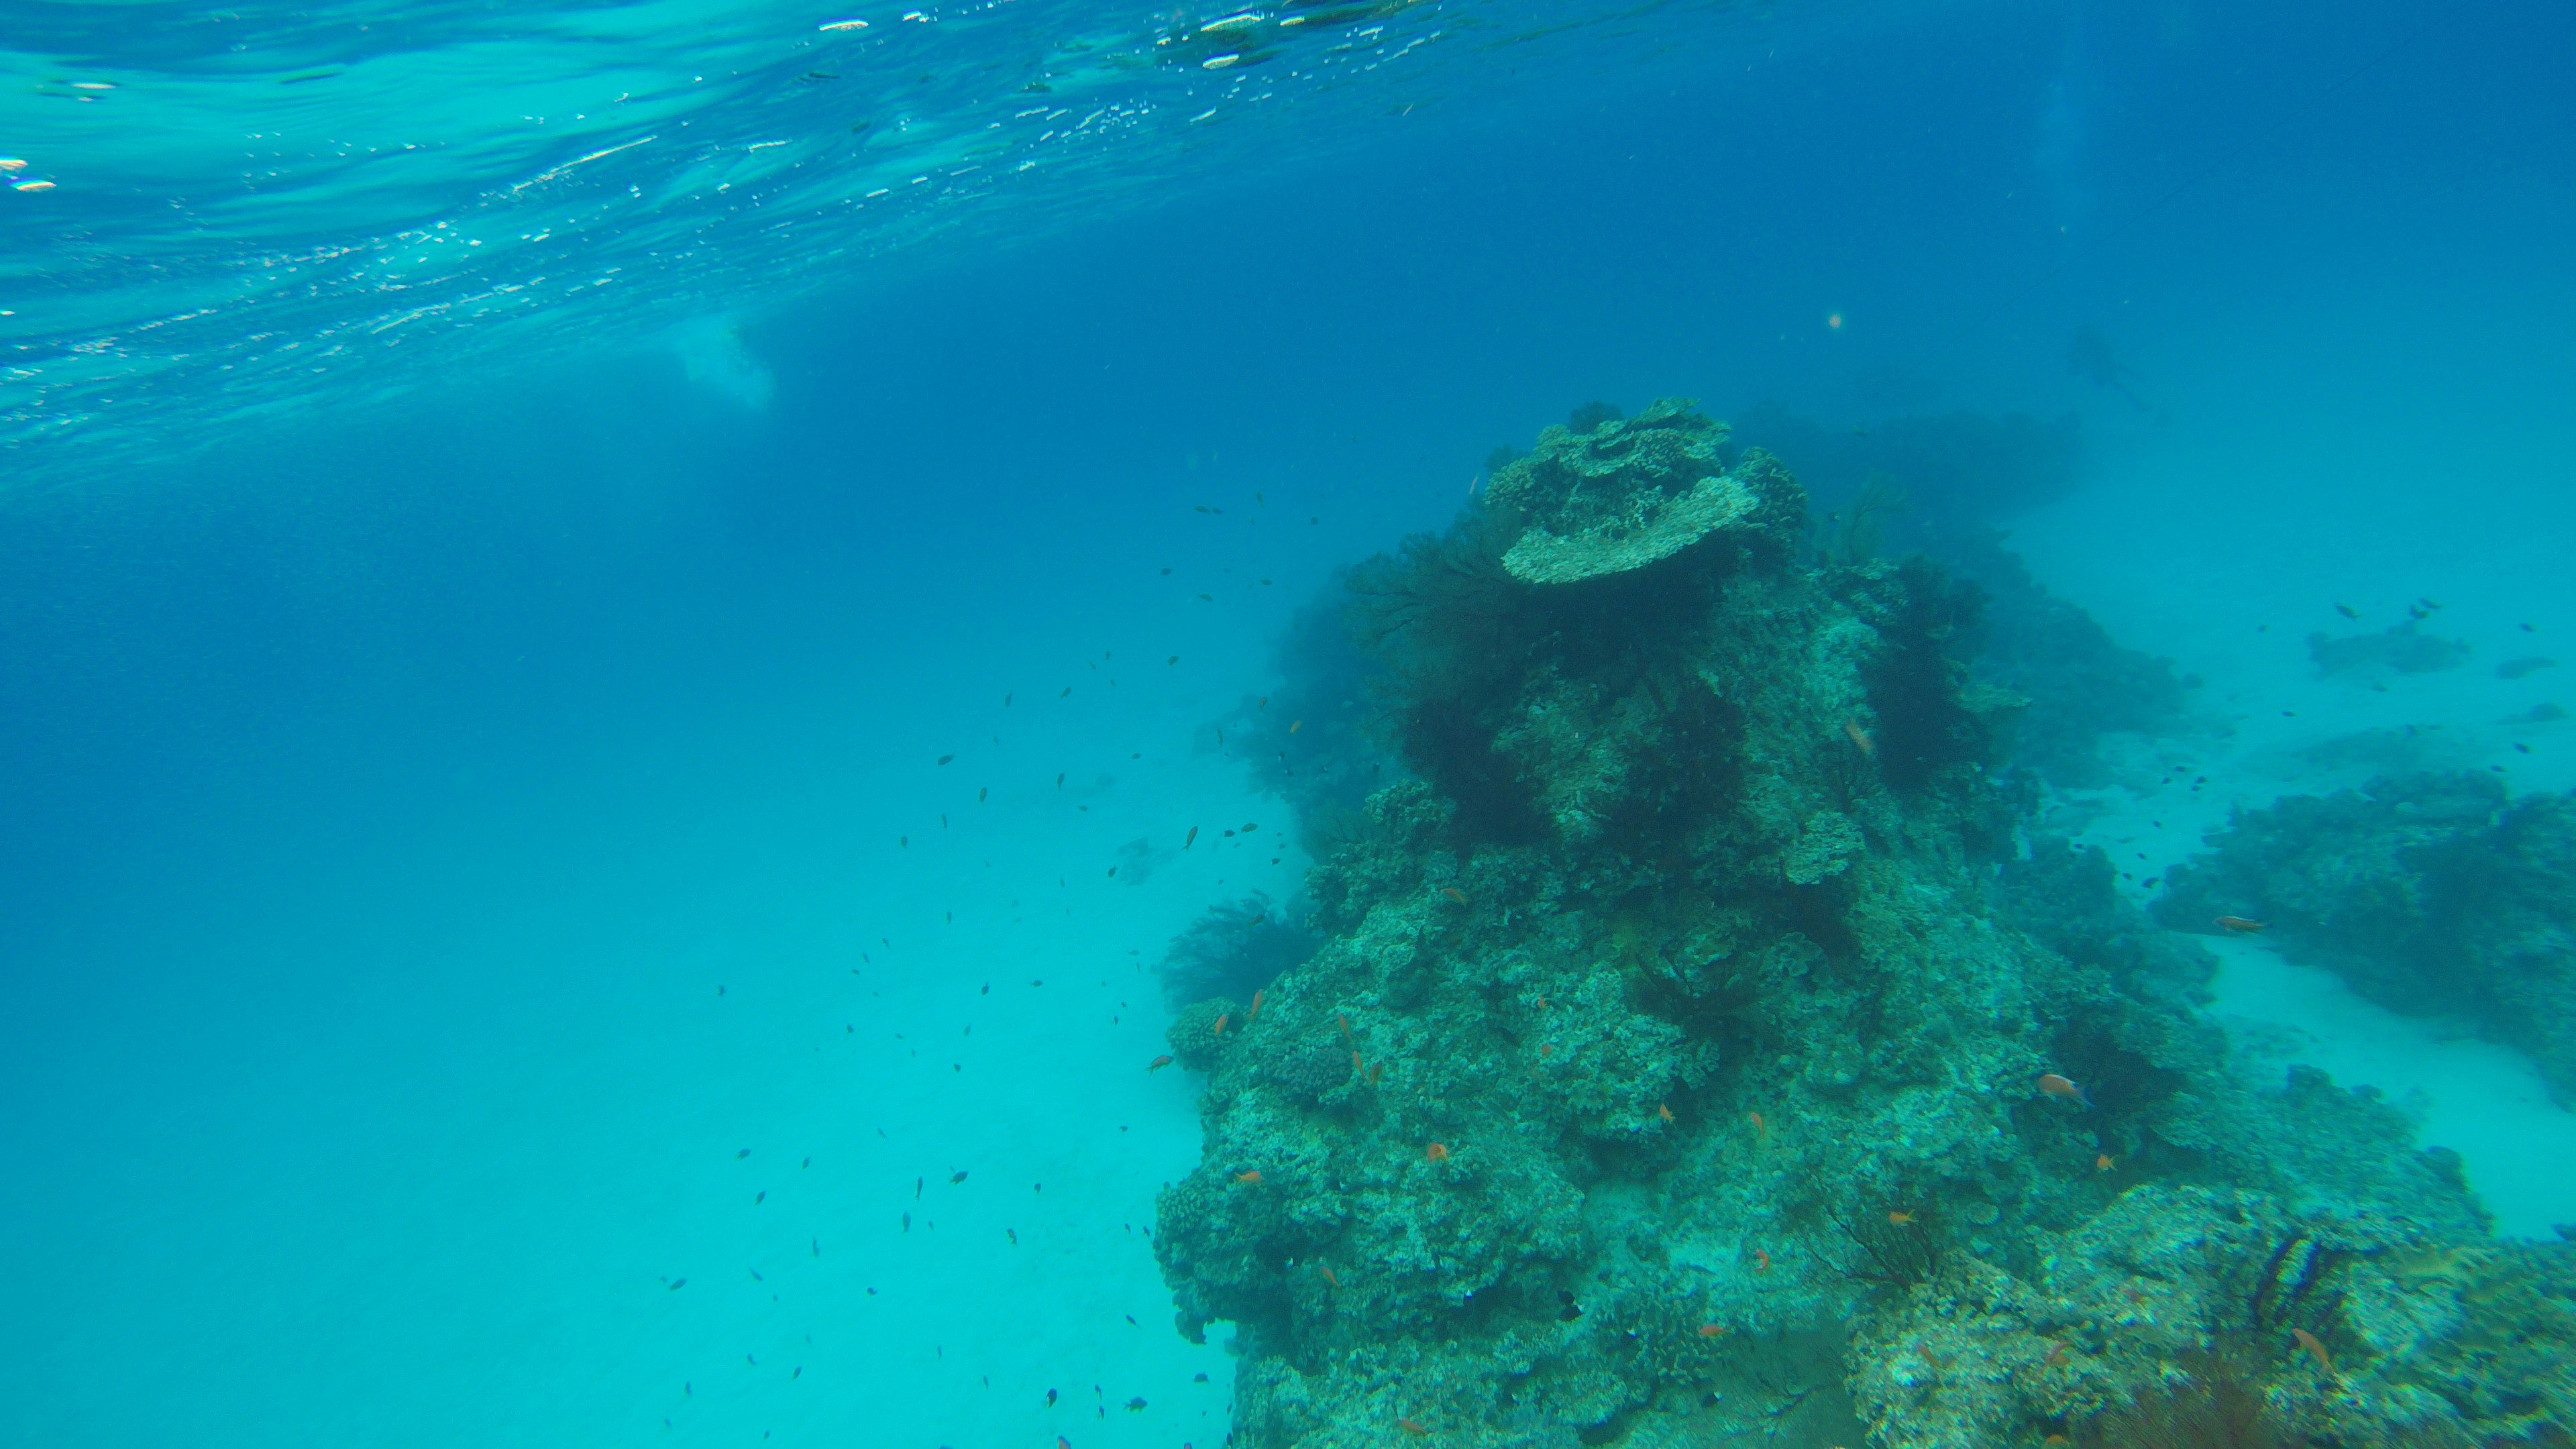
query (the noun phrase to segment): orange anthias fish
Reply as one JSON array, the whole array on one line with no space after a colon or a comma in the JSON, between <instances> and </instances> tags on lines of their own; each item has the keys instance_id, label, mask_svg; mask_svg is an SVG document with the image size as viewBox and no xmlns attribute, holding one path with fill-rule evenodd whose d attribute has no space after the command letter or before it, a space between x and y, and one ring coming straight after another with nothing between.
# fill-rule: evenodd
<instances>
[{"instance_id":1,"label":"orange anthias fish","mask_svg":"<svg viewBox=\"0 0 2576 1449\"><path fill-rule=\"evenodd\" d=\"M2072 1360L2063 1344L2052 1343L2045 1359L2046 1363L2054 1367L2064 1367Z\"/></svg>"},{"instance_id":2,"label":"orange anthias fish","mask_svg":"<svg viewBox=\"0 0 2576 1449\"><path fill-rule=\"evenodd\" d=\"M1701 1325L1697 1330L1698 1336L1705 1338L1714 1338L1724 1335L1728 1330L1724 1325L1712 1322Z\"/></svg>"},{"instance_id":3,"label":"orange anthias fish","mask_svg":"<svg viewBox=\"0 0 2576 1449\"><path fill-rule=\"evenodd\" d=\"M1212 1036L1222 1036L1231 1019L1231 1013L1219 1014L1214 1023L1212 1030Z\"/></svg>"},{"instance_id":4,"label":"orange anthias fish","mask_svg":"<svg viewBox=\"0 0 2576 1449\"><path fill-rule=\"evenodd\" d=\"M1233 1180L1238 1184L1247 1185L1260 1185L1264 1179L1261 1170L1253 1169L1236 1174Z\"/></svg>"},{"instance_id":5,"label":"orange anthias fish","mask_svg":"<svg viewBox=\"0 0 2576 1449\"><path fill-rule=\"evenodd\" d=\"M2107 1172L2113 1169L2114 1159L2107 1153L2098 1154L2094 1165L2097 1172Z\"/></svg>"},{"instance_id":6,"label":"orange anthias fish","mask_svg":"<svg viewBox=\"0 0 2576 1449\"><path fill-rule=\"evenodd\" d=\"M1321 1276L1331 1287L1337 1290L1342 1286L1337 1276L1328 1264L1319 1264L1318 1268Z\"/></svg>"},{"instance_id":7,"label":"orange anthias fish","mask_svg":"<svg viewBox=\"0 0 2576 1449\"><path fill-rule=\"evenodd\" d=\"M1256 989L1252 1002L1245 1019L1248 1024L1257 1019L1266 995L1266 989Z\"/></svg>"},{"instance_id":8,"label":"orange anthias fish","mask_svg":"<svg viewBox=\"0 0 2576 1449\"><path fill-rule=\"evenodd\" d=\"M1355 1044L1353 1035L1349 1026L1346 1014L1336 1013L1336 1020L1342 1036L1347 1044Z\"/></svg>"},{"instance_id":9,"label":"orange anthias fish","mask_svg":"<svg viewBox=\"0 0 2576 1449\"><path fill-rule=\"evenodd\" d=\"M1299 731L1302 727L1302 720L1293 721L1289 729L1289 733L1293 735Z\"/></svg>"},{"instance_id":10,"label":"orange anthias fish","mask_svg":"<svg viewBox=\"0 0 2576 1449\"><path fill-rule=\"evenodd\" d=\"M2267 922L2231 915L2222 915L2215 918L2214 924L2226 932L2232 934L2252 934L2262 932L2269 928Z\"/></svg>"},{"instance_id":11,"label":"orange anthias fish","mask_svg":"<svg viewBox=\"0 0 2576 1449\"><path fill-rule=\"evenodd\" d=\"M1676 1121L1668 1105L1659 1103L1657 1111L1659 1119L1663 1122L1670 1123Z\"/></svg>"},{"instance_id":12,"label":"orange anthias fish","mask_svg":"<svg viewBox=\"0 0 2576 1449\"><path fill-rule=\"evenodd\" d=\"M1448 1161L1451 1155L1450 1150L1445 1144L1435 1141L1428 1144L1426 1151L1426 1160L1433 1163Z\"/></svg>"},{"instance_id":13,"label":"orange anthias fish","mask_svg":"<svg viewBox=\"0 0 2576 1449\"><path fill-rule=\"evenodd\" d=\"M1146 1069L1149 1074L1172 1064L1175 1059L1170 1053L1153 1058Z\"/></svg>"},{"instance_id":14,"label":"orange anthias fish","mask_svg":"<svg viewBox=\"0 0 2576 1449\"><path fill-rule=\"evenodd\" d=\"M1762 1115L1757 1111L1748 1112L1748 1120L1755 1129L1757 1134L1757 1138L1767 1140L1767 1124Z\"/></svg>"},{"instance_id":15,"label":"orange anthias fish","mask_svg":"<svg viewBox=\"0 0 2576 1449\"><path fill-rule=\"evenodd\" d=\"M1755 1272L1760 1273L1767 1273L1771 1269L1772 1261L1767 1251L1759 1248L1754 1248L1751 1255L1755 1261Z\"/></svg>"},{"instance_id":16,"label":"orange anthias fish","mask_svg":"<svg viewBox=\"0 0 2576 1449\"><path fill-rule=\"evenodd\" d=\"M1900 1227L1913 1225L1916 1220L1913 1214L1900 1210L1892 1210L1886 1214L1888 1222L1892 1225Z\"/></svg>"},{"instance_id":17,"label":"orange anthias fish","mask_svg":"<svg viewBox=\"0 0 2576 1449\"><path fill-rule=\"evenodd\" d=\"M1441 894L1462 905L1467 903L1468 899L1465 894L1455 887L1443 887Z\"/></svg>"},{"instance_id":18,"label":"orange anthias fish","mask_svg":"<svg viewBox=\"0 0 2576 1449\"><path fill-rule=\"evenodd\" d=\"M2329 1352L2317 1337L2305 1329L2293 1328L2292 1333L2299 1346L2314 1357L2324 1371L2331 1376L2336 1373Z\"/></svg>"},{"instance_id":19,"label":"orange anthias fish","mask_svg":"<svg viewBox=\"0 0 2576 1449\"><path fill-rule=\"evenodd\" d=\"M1351 1053L1352 1069L1355 1074L1363 1072L1364 1066L1362 1055L1358 1050L1354 1049Z\"/></svg>"},{"instance_id":20,"label":"orange anthias fish","mask_svg":"<svg viewBox=\"0 0 2576 1449\"><path fill-rule=\"evenodd\" d=\"M1411 1417L1404 1417L1397 1421L1399 1427L1409 1433L1417 1435L1426 1435L1430 1433L1427 1428Z\"/></svg>"},{"instance_id":21,"label":"orange anthias fish","mask_svg":"<svg viewBox=\"0 0 2576 1449\"><path fill-rule=\"evenodd\" d=\"M1856 719L1846 719L1843 725L1844 732L1865 758L1874 758L1875 748L1873 739L1868 732L1864 730Z\"/></svg>"},{"instance_id":22,"label":"orange anthias fish","mask_svg":"<svg viewBox=\"0 0 2576 1449\"><path fill-rule=\"evenodd\" d=\"M1374 1086L1378 1084L1384 1063L1382 1061L1370 1064L1366 1074L1366 1079L1369 1085Z\"/></svg>"},{"instance_id":23,"label":"orange anthias fish","mask_svg":"<svg viewBox=\"0 0 2576 1449\"><path fill-rule=\"evenodd\" d=\"M2045 1073L2037 1079L2037 1088L2045 1094L2077 1102L2081 1106L2088 1109L2093 1105L2083 1088L2068 1078L2056 1073Z\"/></svg>"}]
</instances>

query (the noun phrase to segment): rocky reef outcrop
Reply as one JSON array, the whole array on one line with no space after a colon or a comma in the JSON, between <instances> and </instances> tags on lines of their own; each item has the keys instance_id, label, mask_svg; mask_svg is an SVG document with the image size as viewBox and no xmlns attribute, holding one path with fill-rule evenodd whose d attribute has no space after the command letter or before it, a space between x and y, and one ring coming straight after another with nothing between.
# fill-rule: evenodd
<instances>
[{"instance_id":1,"label":"rocky reef outcrop","mask_svg":"<svg viewBox=\"0 0 2576 1449\"><path fill-rule=\"evenodd\" d=\"M2285 798L2266 809L2239 812L2206 853L2172 869L2156 914L2176 929L2215 931L2220 914L2261 921L2285 956L2334 970L2364 994L2400 1012L2470 1020L2485 1035L2522 1049L2538 1063L2562 1104L2576 1101L2576 795L2535 795L2509 801L2503 781L2485 772L2385 776L2358 790Z\"/></svg>"},{"instance_id":2,"label":"rocky reef outcrop","mask_svg":"<svg viewBox=\"0 0 2576 1449\"><path fill-rule=\"evenodd\" d=\"M1977 681L1962 659L1977 595L1922 560L1815 561L1798 482L1760 449L1728 457L1724 428L1679 402L1547 431L1457 524L1352 570L1352 624L1375 665L1387 746L1410 770L1337 831L1306 883L1319 948L1248 1005L1201 1003L1172 1026L1176 1058L1206 1075L1203 1162L1159 1199L1155 1243L1187 1335L1229 1323L1241 1360L1233 1441L1240 1449L1691 1444L1983 1446L2087 1438L2237 1384L2283 1427L2349 1444L2543 1442L2570 1419L2566 1249L2493 1245L2451 1159L2414 1151L2396 1111L2304 1071L2272 1084L2241 1079L2188 1003L2203 963L2156 935L2079 851L2018 844L2019 801L1992 776L1998 730L2020 697Z\"/></svg>"}]
</instances>

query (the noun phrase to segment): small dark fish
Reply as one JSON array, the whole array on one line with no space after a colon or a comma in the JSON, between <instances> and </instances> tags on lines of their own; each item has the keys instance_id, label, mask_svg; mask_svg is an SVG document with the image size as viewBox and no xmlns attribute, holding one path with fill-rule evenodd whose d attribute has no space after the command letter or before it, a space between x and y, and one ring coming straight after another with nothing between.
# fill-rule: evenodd
<instances>
[{"instance_id":1,"label":"small dark fish","mask_svg":"<svg viewBox=\"0 0 2576 1449\"><path fill-rule=\"evenodd\" d=\"M756 1282L766 1282L760 1273L755 1269L747 1270L752 1278Z\"/></svg>"},{"instance_id":2,"label":"small dark fish","mask_svg":"<svg viewBox=\"0 0 2576 1449\"><path fill-rule=\"evenodd\" d=\"M1258 828L1257 823L1248 823L1241 828L1241 834L1247 834L1254 833Z\"/></svg>"},{"instance_id":3,"label":"small dark fish","mask_svg":"<svg viewBox=\"0 0 2576 1449\"><path fill-rule=\"evenodd\" d=\"M1069 697L1071 690L1071 685L1066 685L1060 693L1060 698Z\"/></svg>"},{"instance_id":4,"label":"small dark fish","mask_svg":"<svg viewBox=\"0 0 2576 1449\"><path fill-rule=\"evenodd\" d=\"M2348 619L2357 620L2360 616L2358 612L2346 604L2339 602L2334 606L2339 613Z\"/></svg>"},{"instance_id":5,"label":"small dark fish","mask_svg":"<svg viewBox=\"0 0 2576 1449\"><path fill-rule=\"evenodd\" d=\"M1050 1387L1046 1392L1046 1402L1049 1407L1054 1406L1058 1398L1058 1391Z\"/></svg>"},{"instance_id":6,"label":"small dark fish","mask_svg":"<svg viewBox=\"0 0 2576 1449\"><path fill-rule=\"evenodd\" d=\"M1131 1398L1124 1406L1129 1412L1140 1412L1147 1407L1147 1401L1140 1396Z\"/></svg>"},{"instance_id":7,"label":"small dark fish","mask_svg":"<svg viewBox=\"0 0 2576 1449\"><path fill-rule=\"evenodd\" d=\"M962 1184L968 1177L968 1172L963 1170L954 1172L950 1180L952 1185Z\"/></svg>"},{"instance_id":8,"label":"small dark fish","mask_svg":"<svg viewBox=\"0 0 2576 1449\"><path fill-rule=\"evenodd\" d=\"M766 1193L764 1189L756 1194L754 1206L758 1206L765 1202Z\"/></svg>"},{"instance_id":9,"label":"small dark fish","mask_svg":"<svg viewBox=\"0 0 2576 1449\"><path fill-rule=\"evenodd\" d=\"M667 1284L667 1291L676 1291L684 1287L688 1280L684 1277L673 1280Z\"/></svg>"},{"instance_id":10,"label":"small dark fish","mask_svg":"<svg viewBox=\"0 0 2576 1449\"><path fill-rule=\"evenodd\" d=\"M938 766L943 766L953 761L956 756L953 754L942 754L935 762Z\"/></svg>"},{"instance_id":11,"label":"small dark fish","mask_svg":"<svg viewBox=\"0 0 2576 1449\"><path fill-rule=\"evenodd\" d=\"M925 1178L916 1176L916 1201L921 1197L925 1181Z\"/></svg>"},{"instance_id":12,"label":"small dark fish","mask_svg":"<svg viewBox=\"0 0 2576 1449\"><path fill-rule=\"evenodd\" d=\"M902 1231L908 1233L911 1224L910 1213L907 1211L901 1215Z\"/></svg>"},{"instance_id":13,"label":"small dark fish","mask_svg":"<svg viewBox=\"0 0 2576 1449\"><path fill-rule=\"evenodd\" d=\"M1016 1246L1018 1241L1015 1230L1006 1228L1006 1236L1012 1245Z\"/></svg>"},{"instance_id":14,"label":"small dark fish","mask_svg":"<svg viewBox=\"0 0 2576 1449\"><path fill-rule=\"evenodd\" d=\"M1014 693L1006 693L1003 703L1005 707L1009 707L1014 697Z\"/></svg>"},{"instance_id":15,"label":"small dark fish","mask_svg":"<svg viewBox=\"0 0 2576 1449\"><path fill-rule=\"evenodd\" d=\"M750 1155L751 1149L747 1148L738 1149L736 1156L737 1160L741 1160L746 1158Z\"/></svg>"},{"instance_id":16,"label":"small dark fish","mask_svg":"<svg viewBox=\"0 0 2576 1449\"><path fill-rule=\"evenodd\" d=\"M1179 657L1176 653L1175 655L1167 657L1167 665L1176 665Z\"/></svg>"},{"instance_id":17,"label":"small dark fish","mask_svg":"<svg viewBox=\"0 0 2576 1449\"><path fill-rule=\"evenodd\" d=\"M977 798L979 804L985 802L988 796L989 791L989 787L979 787Z\"/></svg>"}]
</instances>

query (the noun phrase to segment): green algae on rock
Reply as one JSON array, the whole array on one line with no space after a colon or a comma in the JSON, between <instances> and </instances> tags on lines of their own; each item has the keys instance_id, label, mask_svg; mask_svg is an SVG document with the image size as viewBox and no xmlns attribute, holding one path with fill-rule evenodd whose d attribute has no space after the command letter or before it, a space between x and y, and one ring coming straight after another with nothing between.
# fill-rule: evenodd
<instances>
[{"instance_id":1,"label":"green algae on rock","mask_svg":"<svg viewBox=\"0 0 2576 1449\"><path fill-rule=\"evenodd\" d=\"M1758 451L1716 467L1721 426L1668 402L1634 419L1548 433L1455 527L1352 570L1355 629L1377 660L1387 741L1416 776L1378 791L1307 879L1318 949L1271 984L1257 1021L1205 1002L1173 1028L1175 1054L1207 1075L1202 1163L1160 1197L1154 1242L1187 1335L1234 1325L1238 1449L1355 1449L1403 1441L1520 1446L1774 1444L1976 1449L2081 1432L2156 1399L2169 1353L2212 1339L2224 1304L2284 1241L2328 1244L2331 1284L2295 1288L2293 1309L2360 1315L2379 1256L2489 1250L2454 1161L2412 1150L2401 1114L2308 1071L2268 1089L2231 1069L2222 1038L2189 1007L2200 961L2161 943L2088 858L2062 849L2016 867L2017 800L1991 777L1997 720L2015 701L1974 679L1959 656L1975 597L1921 561L1810 562L1797 482ZM1581 539L1604 518L1644 519L1722 473L1751 500L1729 523L1636 567L1534 583L1506 562L1530 526ZM2359 1445L2436 1411L2391 1391L2298 1412ZM2528 1369L2475 1426L2565 1424L2551 1371ZM2275 1397L2317 1389L2268 1341L2254 1380ZM2505 1332L2475 1303L2426 1345ZM2360 1331L2323 1317L2285 1323L2362 1354ZM2567 1359L2576 1335L2537 1309L2520 1319ZM2038 1090L2050 1072L2084 1084L2089 1104Z\"/></svg>"}]
</instances>

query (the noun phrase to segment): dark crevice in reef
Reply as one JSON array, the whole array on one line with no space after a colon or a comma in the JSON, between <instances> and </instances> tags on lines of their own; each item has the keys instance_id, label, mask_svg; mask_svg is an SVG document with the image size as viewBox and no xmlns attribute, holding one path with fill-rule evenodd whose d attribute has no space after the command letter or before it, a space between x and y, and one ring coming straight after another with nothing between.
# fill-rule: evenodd
<instances>
[{"instance_id":1,"label":"dark crevice in reef","mask_svg":"<svg viewBox=\"0 0 2576 1449\"><path fill-rule=\"evenodd\" d=\"M2576 1421L2576 1249L2492 1242L2451 1158L2412 1150L2398 1112L2305 1070L2275 1084L2241 1080L2191 1006L2208 962L2118 899L2099 854L2044 840L2012 850L2019 799L1994 772L2024 694L1978 677L1976 596L1940 567L1813 546L1804 494L1786 467L1680 403L1626 418L1598 408L1501 463L1481 503L1455 526L1350 571L1361 662L1316 672L1311 694L1361 700L1407 774L1307 825L1313 952L1269 983L1257 1016L1231 997L1191 1005L1170 1030L1180 1065L1205 1075L1203 1161L1159 1199L1155 1243L1186 1334L1234 1326L1238 1449L1351 1449L1407 1441L1504 1446L1875 1445L1882 1449L2121 1441L2261 1405L2266 1443L2562 1443ZM1325 743L1301 758L1347 787L1369 774L1365 748Z\"/></svg>"}]
</instances>

